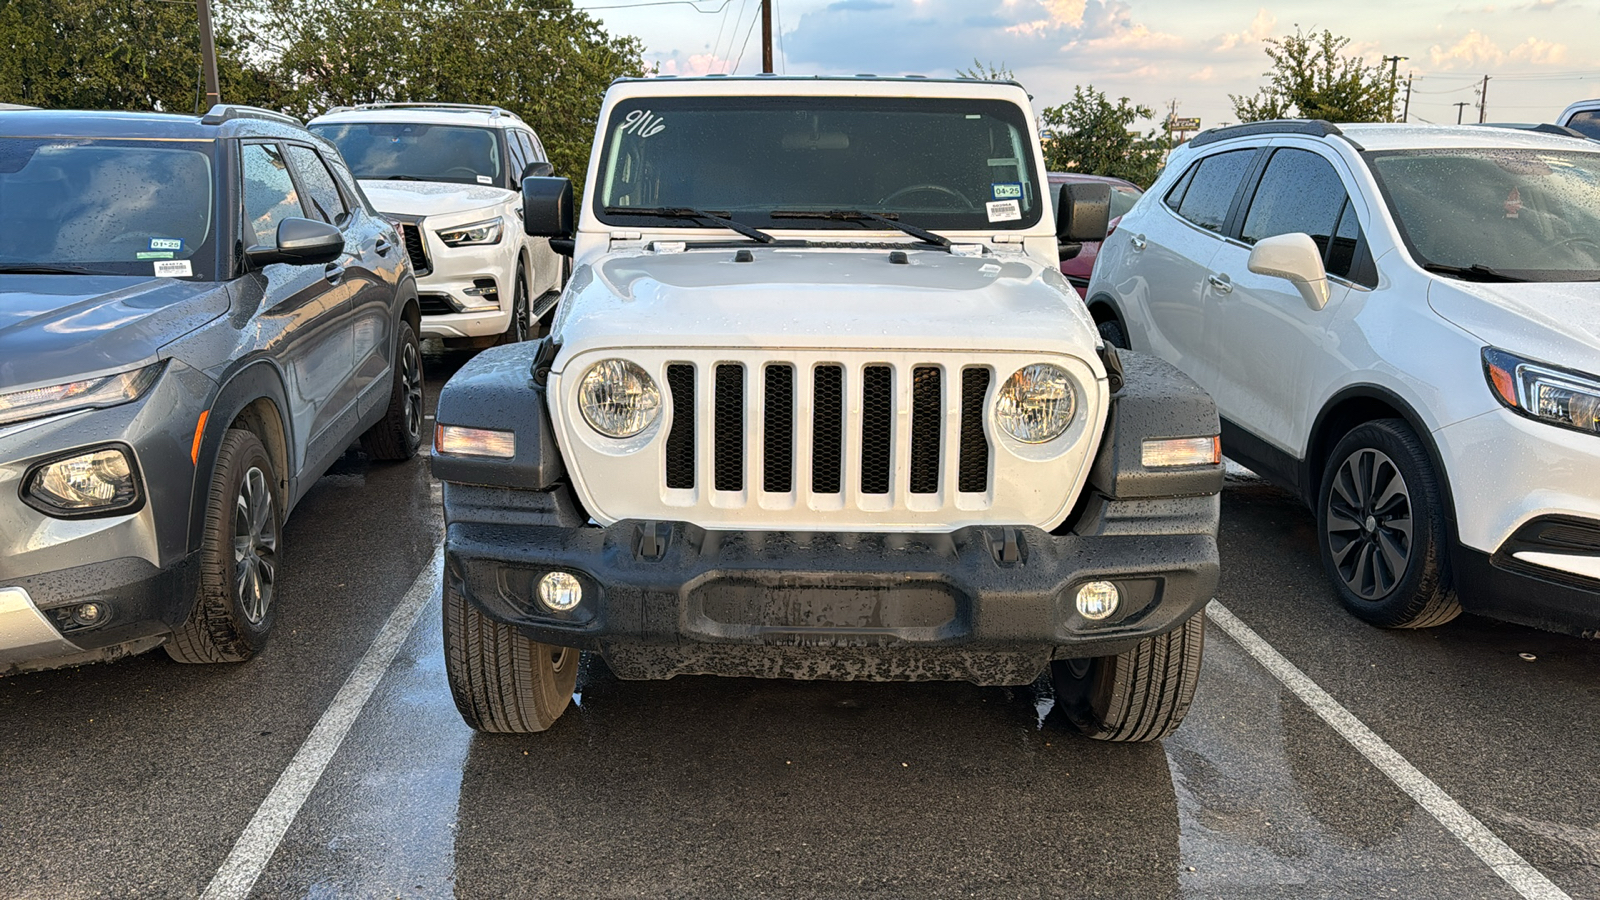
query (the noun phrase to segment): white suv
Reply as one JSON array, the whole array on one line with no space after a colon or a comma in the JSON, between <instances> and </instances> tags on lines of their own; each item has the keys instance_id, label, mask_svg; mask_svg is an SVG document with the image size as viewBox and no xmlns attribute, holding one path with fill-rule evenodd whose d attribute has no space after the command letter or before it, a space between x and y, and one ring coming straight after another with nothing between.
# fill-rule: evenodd
<instances>
[{"instance_id":1,"label":"white suv","mask_svg":"<svg viewBox=\"0 0 1600 900\"><path fill-rule=\"evenodd\" d=\"M1105 241L1087 300L1103 334L1174 363L1215 396L1227 455L1298 492L1314 510L1324 565L1347 608L1378 626L1413 627L1443 623L1464 608L1512 621L1590 635L1600 628L1600 200L1600 148L1576 139L1501 128L1332 124L1305 120L1256 123L1206 132L1175 152L1164 174Z\"/></svg>"},{"instance_id":2,"label":"white suv","mask_svg":"<svg viewBox=\"0 0 1600 900\"><path fill-rule=\"evenodd\" d=\"M422 337L441 337L448 345L478 347L526 339L553 307L563 280L564 260L550 249L548 239L527 237L522 226L520 182L527 175L550 176L552 169L538 136L518 116L498 107L451 104L384 103L338 108L309 122L308 129L336 144L374 205L397 225L417 277L422 313Z\"/></svg>"}]
</instances>

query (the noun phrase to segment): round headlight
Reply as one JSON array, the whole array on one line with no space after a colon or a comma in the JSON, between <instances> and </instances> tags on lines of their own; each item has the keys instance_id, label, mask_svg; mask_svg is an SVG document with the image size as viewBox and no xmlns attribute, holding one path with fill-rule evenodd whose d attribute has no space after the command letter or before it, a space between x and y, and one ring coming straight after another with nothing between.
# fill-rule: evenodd
<instances>
[{"instance_id":1,"label":"round headlight","mask_svg":"<svg viewBox=\"0 0 1600 900\"><path fill-rule=\"evenodd\" d=\"M1013 438L1026 443L1043 443L1059 437L1071 423L1075 409L1075 391L1067 371L1053 364L1039 363L1026 366L1014 373L1000 391L995 408L996 423Z\"/></svg>"},{"instance_id":2,"label":"round headlight","mask_svg":"<svg viewBox=\"0 0 1600 900\"><path fill-rule=\"evenodd\" d=\"M639 434L655 421L661 411L661 395L656 383L641 367L629 361L618 359L607 359L593 365L584 376L579 388L579 403L583 416L596 431L611 438L626 438Z\"/></svg>"}]
</instances>

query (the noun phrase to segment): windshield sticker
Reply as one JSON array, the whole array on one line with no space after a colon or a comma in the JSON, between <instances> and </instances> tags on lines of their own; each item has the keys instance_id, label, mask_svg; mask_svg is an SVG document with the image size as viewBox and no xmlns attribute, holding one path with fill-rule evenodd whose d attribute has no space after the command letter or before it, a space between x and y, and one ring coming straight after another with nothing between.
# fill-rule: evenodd
<instances>
[{"instance_id":1,"label":"windshield sticker","mask_svg":"<svg viewBox=\"0 0 1600 900\"><path fill-rule=\"evenodd\" d=\"M153 263L155 277L169 277L173 278L188 277L192 276L191 264L189 260L158 260Z\"/></svg>"},{"instance_id":2,"label":"windshield sticker","mask_svg":"<svg viewBox=\"0 0 1600 900\"><path fill-rule=\"evenodd\" d=\"M174 251L140 251L135 254L137 260L165 259L171 259L174 255Z\"/></svg>"},{"instance_id":3,"label":"windshield sticker","mask_svg":"<svg viewBox=\"0 0 1600 900\"><path fill-rule=\"evenodd\" d=\"M182 250L184 242L180 239L158 238L152 238L149 243L149 249L153 251L161 251L165 250L176 251Z\"/></svg>"},{"instance_id":4,"label":"windshield sticker","mask_svg":"<svg viewBox=\"0 0 1600 900\"><path fill-rule=\"evenodd\" d=\"M1020 204L1017 200L998 200L986 204L988 219L991 223L999 222L1014 221L1022 219Z\"/></svg>"},{"instance_id":5,"label":"windshield sticker","mask_svg":"<svg viewBox=\"0 0 1600 900\"><path fill-rule=\"evenodd\" d=\"M1519 213L1523 206L1519 191L1517 187L1512 187L1503 206L1505 213L1504 218L1513 219L1519 218Z\"/></svg>"},{"instance_id":6,"label":"windshield sticker","mask_svg":"<svg viewBox=\"0 0 1600 900\"><path fill-rule=\"evenodd\" d=\"M662 119L649 110L636 110L627 114L619 131L620 135L632 133L641 138L649 138L665 130L666 126Z\"/></svg>"},{"instance_id":7,"label":"windshield sticker","mask_svg":"<svg viewBox=\"0 0 1600 900\"><path fill-rule=\"evenodd\" d=\"M1023 195L1023 189L1021 183L993 183L992 188L992 199L997 200L1020 200Z\"/></svg>"},{"instance_id":8,"label":"windshield sticker","mask_svg":"<svg viewBox=\"0 0 1600 900\"><path fill-rule=\"evenodd\" d=\"M493 179L489 176L483 175L477 175L476 179L479 184L489 185L493 183Z\"/></svg>"},{"instance_id":9,"label":"windshield sticker","mask_svg":"<svg viewBox=\"0 0 1600 900\"><path fill-rule=\"evenodd\" d=\"M990 167L1011 166L1016 166L1020 165L1020 159L1013 157L1009 158L991 158L987 160Z\"/></svg>"}]
</instances>

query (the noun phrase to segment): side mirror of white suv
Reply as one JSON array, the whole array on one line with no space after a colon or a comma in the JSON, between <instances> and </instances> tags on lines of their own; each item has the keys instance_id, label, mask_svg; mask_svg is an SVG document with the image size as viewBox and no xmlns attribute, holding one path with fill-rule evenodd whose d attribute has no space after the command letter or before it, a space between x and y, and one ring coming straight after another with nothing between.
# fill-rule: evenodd
<instances>
[{"instance_id":1,"label":"side mirror of white suv","mask_svg":"<svg viewBox=\"0 0 1600 900\"><path fill-rule=\"evenodd\" d=\"M1321 311L1329 300L1329 289L1321 252L1311 237L1304 233L1290 233L1265 238L1256 243L1248 258L1248 269L1253 273L1284 278L1293 283L1312 311Z\"/></svg>"}]
</instances>

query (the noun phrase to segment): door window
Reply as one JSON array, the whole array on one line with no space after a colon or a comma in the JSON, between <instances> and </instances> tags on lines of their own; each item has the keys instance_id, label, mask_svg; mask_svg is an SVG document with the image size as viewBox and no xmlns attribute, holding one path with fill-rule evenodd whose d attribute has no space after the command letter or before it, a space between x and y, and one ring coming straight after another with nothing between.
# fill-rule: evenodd
<instances>
[{"instance_id":1,"label":"door window","mask_svg":"<svg viewBox=\"0 0 1600 900\"><path fill-rule=\"evenodd\" d=\"M1328 274L1347 279L1352 277L1361 236L1360 227L1342 181L1334 168L1326 159L1309 151L1285 148L1275 152L1264 170L1241 231L1241 239L1250 245L1266 237L1299 232L1308 234L1322 253Z\"/></svg>"},{"instance_id":2,"label":"door window","mask_svg":"<svg viewBox=\"0 0 1600 900\"><path fill-rule=\"evenodd\" d=\"M520 178L529 161L524 140L518 132L509 130L506 133L509 155L511 160L514 177Z\"/></svg>"},{"instance_id":3,"label":"door window","mask_svg":"<svg viewBox=\"0 0 1600 900\"><path fill-rule=\"evenodd\" d=\"M275 246L277 226L285 218L305 216L305 212L281 149L277 144L251 143L242 148L244 188L243 193L246 223L254 237L255 245Z\"/></svg>"},{"instance_id":4,"label":"door window","mask_svg":"<svg viewBox=\"0 0 1600 900\"><path fill-rule=\"evenodd\" d=\"M317 153L309 147L289 145L287 152L302 185L317 216L327 223L342 227L348 221L349 211L340 192L327 168Z\"/></svg>"},{"instance_id":5,"label":"door window","mask_svg":"<svg viewBox=\"0 0 1600 900\"><path fill-rule=\"evenodd\" d=\"M1179 215L1202 228L1221 233L1234 197L1249 168L1256 151L1250 149L1220 153L1200 160L1193 169L1192 182L1186 174L1187 185L1176 208Z\"/></svg>"}]
</instances>

